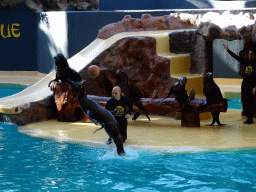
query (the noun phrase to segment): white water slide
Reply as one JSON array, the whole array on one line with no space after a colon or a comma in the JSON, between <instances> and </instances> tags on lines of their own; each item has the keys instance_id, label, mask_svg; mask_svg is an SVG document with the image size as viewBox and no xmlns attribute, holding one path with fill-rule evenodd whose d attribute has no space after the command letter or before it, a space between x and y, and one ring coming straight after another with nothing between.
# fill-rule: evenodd
<instances>
[{"instance_id":1,"label":"white water slide","mask_svg":"<svg viewBox=\"0 0 256 192\"><path fill-rule=\"evenodd\" d=\"M158 46L157 47L157 54L162 55L160 54L169 50L169 38L168 34L174 30L170 30L166 31L164 30L162 31L153 31L131 32L127 32L119 33L105 40L101 39L96 39L90 44L81 51L72 57L67 60L71 68L75 69L78 72L86 66L93 60L101 53L108 48L113 44L119 40L126 37L135 36L145 36L156 37ZM30 102L33 102L41 100L52 94L48 86L49 82L55 78L56 73L57 72L53 71L31 86L16 94L6 97L0 99L0 112L8 114L15 114L19 113L24 109L30 107Z\"/></svg>"}]
</instances>

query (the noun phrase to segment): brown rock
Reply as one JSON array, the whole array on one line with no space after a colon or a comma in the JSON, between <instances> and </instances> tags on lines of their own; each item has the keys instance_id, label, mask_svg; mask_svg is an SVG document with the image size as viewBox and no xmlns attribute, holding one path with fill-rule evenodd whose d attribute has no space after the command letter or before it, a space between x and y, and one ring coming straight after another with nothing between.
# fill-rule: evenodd
<instances>
[{"instance_id":1,"label":"brown rock","mask_svg":"<svg viewBox=\"0 0 256 192\"><path fill-rule=\"evenodd\" d=\"M103 27L104 28L100 29L97 37L103 39L109 38L110 37L118 33L123 32L137 31L158 30L162 30L183 29L189 29L194 28L196 27L189 22L186 22L178 18L168 15L156 17L153 17L149 14L143 14L141 18L141 19L136 18L132 18L130 15L126 15L123 19L122 21L116 23L112 23Z\"/></svg>"},{"instance_id":2,"label":"brown rock","mask_svg":"<svg viewBox=\"0 0 256 192\"><path fill-rule=\"evenodd\" d=\"M198 30L199 34L200 34L204 37L205 41L213 41L215 39L220 38L221 34L221 29L218 25L208 22L204 22L199 25Z\"/></svg>"},{"instance_id":3,"label":"brown rock","mask_svg":"<svg viewBox=\"0 0 256 192\"><path fill-rule=\"evenodd\" d=\"M71 0L73 1L67 0L1 0L0 2L0 6L7 7L12 7L17 5L23 2L25 2L25 3L29 9L30 9L34 12L55 11L64 11L68 8L79 11L90 10L92 11L99 10L99 0Z\"/></svg>"},{"instance_id":4,"label":"brown rock","mask_svg":"<svg viewBox=\"0 0 256 192\"><path fill-rule=\"evenodd\" d=\"M0 6L7 7L13 7L25 1L26 0L0 0Z\"/></svg>"},{"instance_id":5,"label":"brown rock","mask_svg":"<svg viewBox=\"0 0 256 192\"><path fill-rule=\"evenodd\" d=\"M154 90L158 91L158 96L163 97L168 94L169 88L171 85L172 78L170 78L170 72L169 59L156 55L156 42L155 38L149 37L128 37L120 40L115 43L109 48L102 53L80 72L83 79L86 79L87 83L86 88L89 94L103 96L111 96L111 91L114 86L119 84L119 81L116 75L116 71L119 69L123 70L129 77L129 82L134 86L138 87L145 97L152 97ZM96 65L100 67L101 71L99 77L95 78L90 78L87 73L87 70L90 65Z\"/></svg>"},{"instance_id":6,"label":"brown rock","mask_svg":"<svg viewBox=\"0 0 256 192\"><path fill-rule=\"evenodd\" d=\"M244 26L239 29L238 32L241 38L247 41L253 40L252 39L252 34L254 26L252 25L248 26Z\"/></svg>"},{"instance_id":7,"label":"brown rock","mask_svg":"<svg viewBox=\"0 0 256 192\"><path fill-rule=\"evenodd\" d=\"M222 38L230 41L240 39L240 37L237 30L236 26L229 26L221 30L221 36Z\"/></svg>"},{"instance_id":8,"label":"brown rock","mask_svg":"<svg viewBox=\"0 0 256 192\"><path fill-rule=\"evenodd\" d=\"M30 107L26 109L23 109L21 113L15 114L9 114L9 115L1 113L1 116L5 116L5 119L9 119L12 123L18 124L16 125L21 126L31 123L32 123L44 121L56 118L56 106L54 102L54 98L52 94L51 96L48 97L39 101L33 102L30 103Z\"/></svg>"},{"instance_id":9,"label":"brown rock","mask_svg":"<svg viewBox=\"0 0 256 192\"><path fill-rule=\"evenodd\" d=\"M59 121L63 121L70 122L79 120L79 116L77 116L77 112L79 109L77 108L80 108L77 98L77 94L78 94L77 90L68 82L57 82L55 86L54 97L57 109L57 120ZM81 114L80 116L80 120L82 118Z\"/></svg>"}]
</instances>

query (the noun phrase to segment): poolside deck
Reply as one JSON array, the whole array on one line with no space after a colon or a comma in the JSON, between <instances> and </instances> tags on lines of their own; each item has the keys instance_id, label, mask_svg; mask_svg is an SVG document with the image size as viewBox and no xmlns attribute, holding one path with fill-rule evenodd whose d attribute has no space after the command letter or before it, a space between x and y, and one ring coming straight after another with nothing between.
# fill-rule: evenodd
<instances>
[{"instance_id":1,"label":"poolside deck","mask_svg":"<svg viewBox=\"0 0 256 192\"><path fill-rule=\"evenodd\" d=\"M226 126L206 126L211 123L211 119L205 120L201 120L201 127L181 127L181 122L172 118L154 115L150 115L152 121L149 123L143 114L136 122L131 121L131 117L129 120L128 127L128 138L124 145L125 147L149 149L162 150L172 152L203 151L230 150L228 149L234 150L242 148L252 148L256 147L256 123L249 125L244 125L243 122L245 118L241 116L241 110L229 110L225 113L221 113L220 120ZM24 127L19 127L18 130L22 133L41 138L48 139L52 139L59 142L64 142L84 144L93 144L97 143L100 147L104 145L108 137L105 131L103 130L93 133L93 131L99 127L91 123L78 122L74 123L58 122L54 120L31 124ZM226 79L216 79L215 81L220 87L223 93L240 93L241 80L240 79L229 81ZM38 77L33 77L29 76L26 79L26 74L13 76L7 75L2 75L0 72L0 83L20 83L22 78L26 84L34 83Z\"/></svg>"},{"instance_id":2,"label":"poolside deck","mask_svg":"<svg viewBox=\"0 0 256 192\"><path fill-rule=\"evenodd\" d=\"M211 123L211 120L205 120L201 121L201 127L180 127L180 121L171 118L158 116L150 116L152 120L149 124L145 116L140 117L136 122L128 121L128 138L124 145L125 147L149 149L161 150L173 152L202 151L235 150L241 148L252 148L256 147L256 124L250 125L244 125L242 121L246 120L241 117L241 111L235 110L228 110L228 113L221 113L220 120L226 126L206 126ZM25 127L19 127L19 132L36 137L47 139L52 139L59 142L63 142L85 144L96 143L100 145L104 145L108 137L105 131L103 130L93 133L98 127L91 123L78 122L74 123L57 122L56 120L49 121L32 124Z\"/></svg>"}]
</instances>

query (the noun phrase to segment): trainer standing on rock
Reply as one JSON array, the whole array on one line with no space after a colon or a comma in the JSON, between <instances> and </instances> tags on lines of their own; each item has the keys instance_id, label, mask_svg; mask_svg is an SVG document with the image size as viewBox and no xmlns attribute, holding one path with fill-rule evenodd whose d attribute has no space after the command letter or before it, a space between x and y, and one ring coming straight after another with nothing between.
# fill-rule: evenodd
<instances>
[{"instance_id":1,"label":"trainer standing on rock","mask_svg":"<svg viewBox=\"0 0 256 192\"><path fill-rule=\"evenodd\" d=\"M106 104L106 109L112 112L112 113L118 122L120 131L122 136L123 141L124 143L127 138L127 120L130 116L132 112L133 108L133 105L129 97L123 96L121 94L121 88L117 86L115 86L112 90L112 97ZM112 143L111 138L109 138L107 144L108 144Z\"/></svg>"},{"instance_id":2,"label":"trainer standing on rock","mask_svg":"<svg viewBox=\"0 0 256 192\"><path fill-rule=\"evenodd\" d=\"M245 71L243 77L243 81L241 87L241 100L243 108L244 111L247 118L247 120L243 123L246 124L252 124L253 122L253 117L255 110L255 102L256 82L256 61L254 53L254 51L249 50L249 59L241 57L229 50L228 44L223 44L224 49L226 49L229 54L239 62L244 65L245 69Z\"/></svg>"}]
</instances>

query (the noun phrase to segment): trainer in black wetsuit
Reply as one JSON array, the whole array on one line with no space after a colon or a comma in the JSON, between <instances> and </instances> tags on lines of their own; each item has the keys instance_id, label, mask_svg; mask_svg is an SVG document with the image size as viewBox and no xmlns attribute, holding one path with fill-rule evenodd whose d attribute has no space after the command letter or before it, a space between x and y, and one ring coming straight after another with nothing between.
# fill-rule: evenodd
<instances>
[{"instance_id":1,"label":"trainer in black wetsuit","mask_svg":"<svg viewBox=\"0 0 256 192\"><path fill-rule=\"evenodd\" d=\"M121 95L121 91L120 87L117 86L112 89L112 97L106 104L106 109L112 112L119 124L119 127L123 140L124 143L127 138L127 120L131 114L133 109L133 105L129 97L123 96ZM112 143L111 142L111 138L110 137L107 143L108 144Z\"/></svg>"},{"instance_id":2,"label":"trainer in black wetsuit","mask_svg":"<svg viewBox=\"0 0 256 192\"><path fill-rule=\"evenodd\" d=\"M226 49L229 54L239 62L244 65L245 70L241 87L241 100L243 109L247 118L247 120L243 123L248 124L252 124L253 122L253 117L255 110L255 96L252 91L256 86L256 61L254 58L254 53L253 51L249 51L249 59L241 57L229 50L228 45L229 44L223 44L224 49Z\"/></svg>"}]
</instances>

